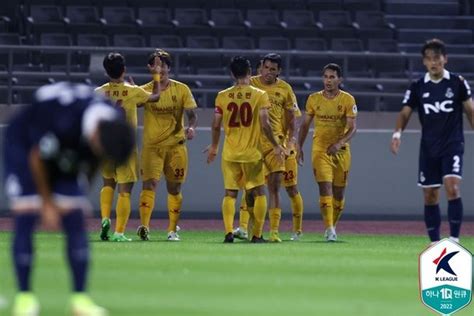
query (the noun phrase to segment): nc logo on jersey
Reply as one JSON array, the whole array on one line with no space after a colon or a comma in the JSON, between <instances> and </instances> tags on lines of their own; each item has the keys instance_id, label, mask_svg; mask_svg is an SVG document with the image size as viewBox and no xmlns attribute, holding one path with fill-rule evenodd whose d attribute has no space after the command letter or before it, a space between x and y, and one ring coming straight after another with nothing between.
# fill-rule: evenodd
<instances>
[{"instance_id":1,"label":"nc logo on jersey","mask_svg":"<svg viewBox=\"0 0 474 316\"><path fill-rule=\"evenodd\" d=\"M445 94L446 98L450 99L451 98L455 95L454 94L451 88L449 87L448 87Z\"/></svg>"},{"instance_id":2,"label":"nc logo on jersey","mask_svg":"<svg viewBox=\"0 0 474 316\"><path fill-rule=\"evenodd\" d=\"M451 315L465 307L471 302L472 290L472 254L466 249L457 243L448 239L443 240L431 246L421 253L419 259L419 280L422 302L430 308L443 315Z\"/></svg>"},{"instance_id":3,"label":"nc logo on jersey","mask_svg":"<svg viewBox=\"0 0 474 316\"><path fill-rule=\"evenodd\" d=\"M435 113L443 112L448 113L453 111L453 107L447 107L452 104L453 104L453 100L446 100L441 102L437 101L436 100L435 104L425 103L423 104L424 110L426 115L430 114L430 111L433 111Z\"/></svg>"}]
</instances>

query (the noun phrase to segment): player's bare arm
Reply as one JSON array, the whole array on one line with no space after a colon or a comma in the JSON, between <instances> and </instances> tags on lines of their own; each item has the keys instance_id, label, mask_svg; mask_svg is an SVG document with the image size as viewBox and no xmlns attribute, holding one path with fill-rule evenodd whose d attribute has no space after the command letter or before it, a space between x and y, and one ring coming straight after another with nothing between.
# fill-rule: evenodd
<instances>
[{"instance_id":1,"label":"player's bare arm","mask_svg":"<svg viewBox=\"0 0 474 316\"><path fill-rule=\"evenodd\" d=\"M44 162L41 158L39 146L35 146L30 152L29 157L29 163L31 171L36 187L37 191L42 199L43 205L41 212L42 219L43 223L47 228L55 230L59 228L59 209L55 204L53 200L52 195L51 188L48 182L48 176Z\"/></svg>"},{"instance_id":2,"label":"player's bare arm","mask_svg":"<svg viewBox=\"0 0 474 316\"><path fill-rule=\"evenodd\" d=\"M463 102L464 111L470 124L472 129L474 129L474 103L471 97L469 99Z\"/></svg>"},{"instance_id":3,"label":"player's bare arm","mask_svg":"<svg viewBox=\"0 0 474 316\"><path fill-rule=\"evenodd\" d=\"M286 121L288 128L288 133L289 141L288 148L291 149L295 146L296 146L297 141L296 136L296 117L294 108L290 109L286 109L286 114L284 117Z\"/></svg>"},{"instance_id":4,"label":"player's bare arm","mask_svg":"<svg viewBox=\"0 0 474 316\"><path fill-rule=\"evenodd\" d=\"M161 70L162 62L160 58L159 57L155 57L154 64L152 65L147 65L148 68L153 77L153 84L152 93L149 98L147 102L156 102L159 100L160 96L160 90Z\"/></svg>"},{"instance_id":5,"label":"player's bare arm","mask_svg":"<svg viewBox=\"0 0 474 316\"><path fill-rule=\"evenodd\" d=\"M185 110L185 111L188 121L188 126L185 131L186 137L189 140L193 139L195 135L195 130L197 123L197 115L194 109Z\"/></svg>"},{"instance_id":6,"label":"player's bare arm","mask_svg":"<svg viewBox=\"0 0 474 316\"><path fill-rule=\"evenodd\" d=\"M300 127L299 135L298 138L297 159L298 163L301 165L303 164L304 160L303 146L308 133L310 125L313 120L314 116L307 113L305 113L304 119Z\"/></svg>"},{"instance_id":7,"label":"player's bare arm","mask_svg":"<svg viewBox=\"0 0 474 316\"><path fill-rule=\"evenodd\" d=\"M336 154L342 147L345 144L352 139L356 132L356 118L354 117L347 117L346 120L346 125L347 131L340 140L330 146L327 150L327 154L332 155Z\"/></svg>"},{"instance_id":8,"label":"player's bare arm","mask_svg":"<svg viewBox=\"0 0 474 316\"><path fill-rule=\"evenodd\" d=\"M396 126L395 131L392 136L391 145L391 152L396 155L398 153L401 142L401 134L402 132L406 127L410 119L411 115L413 111L411 107L407 106L404 106L401 111L400 111L396 122Z\"/></svg>"},{"instance_id":9,"label":"player's bare arm","mask_svg":"<svg viewBox=\"0 0 474 316\"><path fill-rule=\"evenodd\" d=\"M207 162L208 164L214 161L218 151L218 146L220 137L222 118L222 114L218 113L214 113L214 115L211 129L212 131L212 140L211 144L207 146L205 150L202 152L207 152L208 153Z\"/></svg>"},{"instance_id":10,"label":"player's bare arm","mask_svg":"<svg viewBox=\"0 0 474 316\"><path fill-rule=\"evenodd\" d=\"M268 110L265 108L261 108L259 112L259 116L263 132L267 138L271 143L274 147L274 151L277 157L278 157L283 160L286 153L285 149L280 145L277 142L275 138L269 121Z\"/></svg>"}]
</instances>

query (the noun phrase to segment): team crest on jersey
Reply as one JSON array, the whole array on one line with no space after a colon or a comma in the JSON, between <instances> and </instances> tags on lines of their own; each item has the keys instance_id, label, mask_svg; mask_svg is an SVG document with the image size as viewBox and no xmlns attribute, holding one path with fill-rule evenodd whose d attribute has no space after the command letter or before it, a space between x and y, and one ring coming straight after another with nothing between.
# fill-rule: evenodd
<instances>
[{"instance_id":1,"label":"team crest on jersey","mask_svg":"<svg viewBox=\"0 0 474 316\"><path fill-rule=\"evenodd\" d=\"M449 86L446 91L445 95L447 98L451 98L455 95L454 94L451 88Z\"/></svg>"},{"instance_id":2,"label":"team crest on jersey","mask_svg":"<svg viewBox=\"0 0 474 316\"><path fill-rule=\"evenodd\" d=\"M342 105L338 105L338 109L337 107L338 111L338 112L342 112L343 108L342 109Z\"/></svg>"}]
</instances>

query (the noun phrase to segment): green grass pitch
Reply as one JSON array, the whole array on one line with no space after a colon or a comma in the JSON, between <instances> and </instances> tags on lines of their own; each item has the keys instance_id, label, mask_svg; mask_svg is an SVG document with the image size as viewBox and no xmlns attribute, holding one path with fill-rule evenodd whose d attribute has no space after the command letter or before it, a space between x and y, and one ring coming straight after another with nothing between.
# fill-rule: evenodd
<instances>
[{"instance_id":1,"label":"green grass pitch","mask_svg":"<svg viewBox=\"0 0 474 316\"><path fill-rule=\"evenodd\" d=\"M181 234L183 240L177 243L165 242L163 233L153 235L155 241L122 243L98 242L96 234L91 235L92 263L89 286L91 294L96 301L110 310L111 315L142 316L148 315L181 316L188 315L223 316L259 315L263 316L318 315L344 316L349 315L365 316L436 315L420 303L418 288L418 256L427 244L426 236L340 235L341 242L329 244L324 242L321 234L306 234L301 242L284 242L280 244L251 244L238 241L234 244L222 244L223 236L222 232L186 231ZM43 233L36 236L37 254L33 279L34 288L40 299L44 316L65 315L70 286L69 277L64 263L63 240L61 235ZM10 234L0 232L0 293L8 303L12 300L15 290L9 251ZM464 246L472 251L474 247L474 237L465 237L462 241ZM474 307L471 305L455 315L473 315ZM9 315L7 307L0 315ZM289 240L289 234L282 234L285 240Z\"/></svg>"}]
</instances>

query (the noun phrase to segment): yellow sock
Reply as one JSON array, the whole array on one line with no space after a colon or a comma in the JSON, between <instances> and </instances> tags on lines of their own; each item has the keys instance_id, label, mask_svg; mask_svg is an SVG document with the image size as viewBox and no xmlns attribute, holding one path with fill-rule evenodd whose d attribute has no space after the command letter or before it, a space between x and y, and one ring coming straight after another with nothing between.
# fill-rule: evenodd
<instances>
[{"instance_id":1,"label":"yellow sock","mask_svg":"<svg viewBox=\"0 0 474 316\"><path fill-rule=\"evenodd\" d=\"M168 198L167 200L168 204L169 224L168 228L168 232L172 231L176 232L176 227L178 223L180 216L181 209L182 203L182 194L180 193L176 195L168 194Z\"/></svg>"},{"instance_id":2,"label":"yellow sock","mask_svg":"<svg viewBox=\"0 0 474 316\"><path fill-rule=\"evenodd\" d=\"M253 236L260 237L262 236L264 223L267 209L267 200L265 195L263 195L255 197L254 207L253 209L254 219Z\"/></svg>"},{"instance_id":3,"label":"yellow sock","mask_svg":"<svg viewBox=\"0 0 474 316\"><path fill-rule=\"evenodd\" d=\"M333 226L336 226L342 214L345 204L345 200L339 200L333 199L334 216L333 221Z\"/></svg>"},{"instance_id":4,"label":"yellow sock","mask_svg":"<svg viewBox=\"0 0 474 316\"><path fill-rule=\"evenodd\" d=\"M333 205L332 200L333 202L332 196L320 196L319 202L320 206L321 216L322 214L324 224L326 229L333 226L333 217L334 219Z\"/></svg>"},{"instance_id":5,"label":"yellow sock","mask_svg":"<svg viewBox=\"0 0 474 316\"><path fill-rule=\"evenodd\" d=\"M304 206L302 197L300 193L298 193L298 194L292 197L290 197L291 206L293 218L293 232L302 232L302 231L303 210Z\"/></svg>"},{"instance_id":6,"label":"yellow sock","mask_svg":"<svg viewBox=\"0 0 474 316\"><path fill-rule=\"evenodd\" d=\"M225 230L225 234L232 233L233 231L233 226L235 211L235 207L236 199L229 196L225 196L223 199L222 204L222 212Z\"/></svg>"},{"instance_id":7,"label":"yellow sock","mask_svg":"<svg viewBox=\"0 0 474 316\"><path fill-rule=\"evenodd\" d=\"M245 197L245 192L242 196L240 208L239 217L239 227L243 229L244 231L248 231L248 224L250 216L247 205Z\"/></svg>"},{"instance_id":8,"label":"yellow sock","mask_svg":"<svg viewBox=\"0 0 474 316\"><path fill-rule=\"evenodd\" d=\"M269 217L270 227L270 231L278 231L279 229L280 222L281 218L281 208L270 208L269 211Z\"/></svg>"},{"instance_id":9,"label":"yellow sock","mask_svg":"<svg viewBox=\"0 0 474 316\"><path fill-rule=\"evenodd\" d=\"M150 226L151 215L153 211L154 207L155 197L155 192L150 190L143 190L140 195L139 210L140 215L141 225L148 227Z\"/></svg>"},{"instance_id":10,"label":"yellow sock","mask_svg":"<svg viewBox=\"0 0 474 316\"><path fill-rule=\"evenodd\" d=\"M120 233L124 233L126 228L127 223L131 212L130 193L119 193L116 209L116 227L115 232Z\"/></svg>"},{"instance_id":11,"label":"yellow sock","mask_svg":"<svg viewBox=\"0 0 474 316\"><path fill-rule=\"evenodd\" d=\"M101 189L100 196L100 205L101 217L102 219L106 218L110 219L114 194L114 188L113 188L109 186L105 186Z\"/></svg>"}]
</instances>

